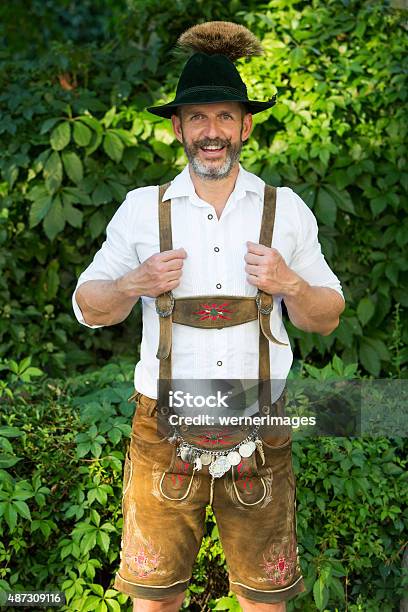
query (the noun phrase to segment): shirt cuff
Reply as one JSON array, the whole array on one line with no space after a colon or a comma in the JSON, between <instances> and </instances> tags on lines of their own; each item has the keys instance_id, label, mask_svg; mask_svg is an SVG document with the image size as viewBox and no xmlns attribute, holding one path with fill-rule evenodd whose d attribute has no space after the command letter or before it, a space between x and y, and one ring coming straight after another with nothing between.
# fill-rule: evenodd
<instances>
[{"instance_id":1,"label":"shirt cuff","mask_svg":"<svg viewBox=\"0 0 408 612\"><path fill-rule=\"evenodd\" d=\"M105 326L103 325L90 325L85 322L82 312L76 300L75 295L78 288L77 286L72 296L72 305L74 313L79 323L92 329L103 327Z\"/></svg>"}]
</instances>

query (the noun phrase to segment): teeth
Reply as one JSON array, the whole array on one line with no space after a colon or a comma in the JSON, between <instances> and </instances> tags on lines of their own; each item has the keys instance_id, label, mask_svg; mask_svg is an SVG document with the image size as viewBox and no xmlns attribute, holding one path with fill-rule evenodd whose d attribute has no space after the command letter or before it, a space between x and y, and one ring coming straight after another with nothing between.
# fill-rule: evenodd
<instances>
[{"instance_id":1,"label":"teeth","mask_svg":"<svg viewBox=\"0 0 408 612\"><path fill-rule=\"evenodd\" d=\"M201 147L205 150L220 150L224 147L209 146L207 147Z\"/></svg>"}]
</instances>

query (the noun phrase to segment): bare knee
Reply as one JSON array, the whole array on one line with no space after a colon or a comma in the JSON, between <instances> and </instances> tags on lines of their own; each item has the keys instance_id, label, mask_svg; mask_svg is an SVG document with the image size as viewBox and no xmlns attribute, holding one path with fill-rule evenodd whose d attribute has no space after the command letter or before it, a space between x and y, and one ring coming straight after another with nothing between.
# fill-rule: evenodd
<instances>
[{"instance_id":1,"label":"bare knee","mask_svg":"<svg viewBox=\"0 0 408 612\"><path fill-rule=\"evenodd\" d=\"M185 596L184 592L174 596L169 597L158 600L150 600L138 598L133 598L133 612L178 612L181 606Z\"/></svg>"}]
</instances>

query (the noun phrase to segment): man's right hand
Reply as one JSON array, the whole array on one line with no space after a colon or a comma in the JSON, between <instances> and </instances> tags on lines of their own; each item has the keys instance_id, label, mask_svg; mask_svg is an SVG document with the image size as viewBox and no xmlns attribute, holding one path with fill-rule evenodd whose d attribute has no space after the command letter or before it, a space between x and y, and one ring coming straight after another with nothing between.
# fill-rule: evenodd
<instances>
[{"instance_id":1,"label":"man's right hand","mask_svg":"<svg viewBox=\"0 0 408 612\"><path fill-rule=\"evenodd\" d=\"M183 261L187 256L186 251L182 248L155 253L147 259L139 266L116 281L118 289L130 297L137 297L141 296L156 297L165 292L170 291L179 286L182 273Z\"/></svg>"}]
</instances>

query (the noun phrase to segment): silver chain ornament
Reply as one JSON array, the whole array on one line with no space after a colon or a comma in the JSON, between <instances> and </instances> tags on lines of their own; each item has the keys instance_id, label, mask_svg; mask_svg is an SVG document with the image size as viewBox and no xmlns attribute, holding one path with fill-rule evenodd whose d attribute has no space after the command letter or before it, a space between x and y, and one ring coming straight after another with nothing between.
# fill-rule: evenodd
<instances>
[{"instance_id":1,"label":"silver chain ornament","mask_svg":"<svg viewBox=\"0 0 408 612\"><path fill-rule=\"evenodd\" d=\"M169 442L174 443L181 442L177 449L177 454L185 463L194 463L194 471L201 470L203 465L209 465L209 473L215 478L222 477L231 467L240 463L242 459L250 457L257 448L260 453L264 461L262 442L258 435L259 424L245 439L229 449L216 451L195 446L185 441L181 433L175 427L172 435L169 438Z\"/></svg>"}]
</instances>

